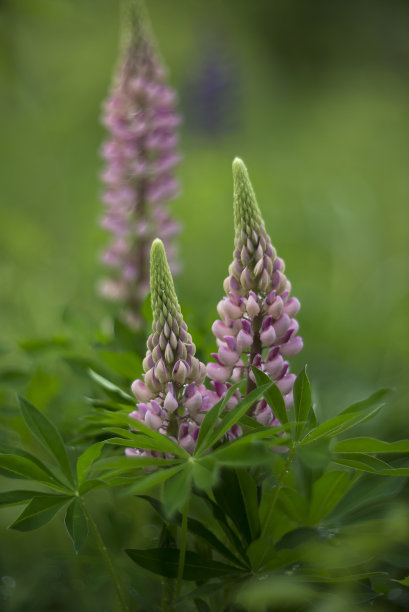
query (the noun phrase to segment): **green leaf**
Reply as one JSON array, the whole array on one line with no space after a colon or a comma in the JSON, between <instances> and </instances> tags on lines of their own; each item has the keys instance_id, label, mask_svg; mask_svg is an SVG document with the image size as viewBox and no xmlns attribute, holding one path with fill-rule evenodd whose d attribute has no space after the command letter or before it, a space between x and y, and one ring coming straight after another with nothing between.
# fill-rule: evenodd
<instances>
[{"instance_id":1,"label":"green leaf","mask_svg":"<svg viewBox=\"0 0 409 612\"><path fill-rule=\"evenodd\" d=\"M85 480L90 469L92 465L99 457L105 444L105 440L94 444L88 448L78 457L77 462L77 473L78 485L81 486Z\"/></svg>"},{"instance_id":2,"label":"green leaf","mask_svg":"<svg viewBox=\"0 0 409 612\"><path fill-rule=\"evenodd\" d=\"M271 381L270 383L257 388L252 391L235 406L230 411L226 413L221 422L217 427L214 432L203 446L200 454L203 454L206 450L214 445L234 424L238 422L243 415L250 409L253 404L259 400L263 396L267 389L271 387L273 383Z\"/></svg>"},{"instance_id":3,"label":"green leaf","mask_svg":"<svg viewBox=\"0 0 409 612\"><path fill-rule=\"evenodd\" d=\"M197 490L192 491L210 507L213 516L223 531L243 560L246 565L248 565L249 561L245 550L239 539L227 520L227 516L221 507L211 499L207 493Z\"/></svg>"},{"instance_id":4,"label":"green leaf","mask_svg":"<svg viewBox=\"0 0 409 612\"><path fill-rule=\"evenodd\" d=\"M127 494L139 494L144 492L155 486L164 482L180 471L184 467L181 465L177 466L158 470L146 476L143 476L139 478L134 480L132 484L126 490Z\"/></svg>"},{"instance_id":5,"label":"green leaf","mask_svg":"<svg viewBox=\"0 0 409 612\"><path fill-rule=\"evenodd\" d=\"M308 433L299 443L301 446L323 437L333 437L338 434L347 430L356 425L367 421L374 417L384 405L384 398L389 393L389 389L381 389L365 399L352 405L333 418L329 419Z\"/></svg>"},{"instance_id":6,"label":"green leaf","mask_svg":"<svg viewBox=\"0 0 409 612\"><path fill-rule=\"evenodd\" d=\"M205 601L201 599L195 598L194 601L195 604L197 609L197 612L212 612L210 607L209 606Z\"/></svg>"},{"instance_id":7,"label":"green leaf","mask_svg":"<svg viewBox=\"0 0 409 612\"><path fill-rule=\"evenodd\" d=\"M309 470L324 472L332 459L332 455L329 448L330 444L330 440L326 438L321 438L308 444L297 447L297 456Z\"/></svg>"},{"instance_id":8,"label":"green leaf","mask_svg":"<svg viewBox=\"0 0 409 612\"><path fill-rule=\"evenodd\" d=\"M75 552L78 554L79 550L84 546L88 536L88 521L81 506L79 499L74 499L68 507L65 518L65 525L74 545Z\"/></svg>"},{"instance_id":9,"label":"green leaf","mask_svg":"<svg viewBox=\"0 0 409 612\"><path fill-rule=\"evenodd\" d=\"M329 514L341 500L352 485L354 481L350 477L347 471L340 471L331 471L326 473L314 482L313 486L308 519L307 523L311 525L315 525L321 522L323 518Z\"/></svg>"},{"instance_id":10,"label":"green leaf","mask_svg":"<svg viewBox=\"0 0 409 612\"><path fill-rule=\"evenodd\" d=\"M56 459L63 473L71 484L74 485L73 477L69 460L63 440L59 432L52 422L29 402L23 398L19 397L20 406L22 413L28 427L35 437L41 442L45 449L49 451Z\"/></svg>"},{"instance_id":11,"label":"green leaf","mask_svg":"<svg viewBox=\"0 0 409 612\"><path fill-rule=\"evenodd\" d=\"M33 497L43 494L37 491L31 490L12 490L14 491L0 492L0 506L10 506L23 504L28 503Z\"/></svg>"},{"instance_id":12,"label":"green leaf","mask_svg":"<svg viewBox=\"0 0 409 612\"><path fill-rule=\"evenodd\" d=\"M26 456L10 454L0 454L0 467L28 480L33 480L44 483L55 488L66 490L66 488L62 486L47 467L38 460L34 458L29 458Z\"/></svg>"},{"instance_id":13,"label":"green leaf","mask_svg":"<svg viewBox=\"0 0 409 612\"><path fill-rule=\"evenodd\" d=\"M134 380L141 374L142 368L142 363L140 358L133 353L129 352L101 351L100 350L99 355L104 362L113 370L125 379Z\"/></svg>"},{"instance_id":14,"label":"green leaf","mask_svg":"<svg viewBox=\"0 0 409 612\"><path fill-rule=\"evenodd\" d=\"M331 518L337 519L344 516L359 511L367 506L371 506L381 501L394 498L404 486L405 482L405 478L396 478L390 479L375 475L371 473L361 474L359 480L355 482L331 514Z\"/></svg>"},{"instance_id":15,"label":"green leaf","mask_svg":"<svg viewBox=\"0 0 409 612\"><path fill-rule=\"evenodd\" d=\"M241 382L237 382L229 388L224 398L210 409L206 414L201 424L197 441L194 453L194 456L199 455L203 447L208 448L207 443L213 432L215 426L227 403Z\"/></svg>"},{"instance_id":16,"label":"green leaf","mask_svg":"<svg viewBox=\"0 0 409 612\"><path fill-rule=\"evenodd\" d=\"M318 529L310 527L299 527L288 532L283 535L280 539L275 545L277 550L296 549L302 547L300 546L308 545L315 540L318 541L320 537L320 533Z\"/></svg>"},{"instance_id":17,"label":"green leaf","mask_svg":"<svg viewBox=\"0 0 409 612\"><path fill-rule=\"evenodd\" d=\"M180 465L180 459L166 459L158 457L148 456L135 456L115 455L98 461L93 464L91 470L93 472L111 472L115 471L116 474L131 472L137 474L136 470L138 470L143 467L158 466L165 466Z\"/></svg>"},{"instance_id":18,"label":"green leaf","mask_svg":"<svg viewBox=\"0 0 409 612\"><path fill-rule=\"evenodd\" d=\"M163 506L166 512L169 517L173 516L175 512L183 506L189 497L191 491L192 477L192 464L189 462L184 465L183 468L165 482L162 493Z\"/></svg>"},{"instance_id":19,"label":"green leaf","mask_svg":"<svg viewBox=\"0 0 409 612\"><path fill-rule=\"evenodd\" d=\"M366 421L375 416L380 411L381 406L372 409L370 412L346 413L342 413L339 415L329 419L312 430L299 442L299 445L305 445L322 438L329 438L339 434L351 428L356 425Z\"/></svg>"},{"instance_id":20,"label":"green leaf","mask_svg":"<svg viewBox=\"0 0 409 612\"><path fill-rule=\"evenodd\" d=\"M179 457L186 458L190 458L190 454L168 437L156 431L151 429L144 423L136 419L129 417L126 422L131 427L138 430L150 438L156 441L158 445L158 450L165 453L170 453Z\"/></svg>"},{"instance_id":21,"label":"green leaf","mask_svg":"<svg viewBox=\"0 0 409 612\"><path fill-rule=\"evenodd\" d=\"M52 519L59 509L63 507L71 497L67 495L50 495L35 496L23 512L9 528L20 531L30 531L38 528L46 524Z\"/></svg>"},{"instance_id":22,"label":"green leaf","mask_svg":"<svg viewBox=\"0 0 409 612\"><path fill-rule=\"evenodd\" d=\"M98 479L85 480L79 487L79 491L80 495L84 495L89 491L101 488L105 488L109 486L113 486L113 480L111 477L108 482L103 481ZM124 483L128 485L128 482Z\"/></svg>"},{"instance_id":23,"label":"green leaf","mask_svg":"<svg viewBox=\"0 0 409 612\"><path fill-rule=\"evenodd\" d=\"M338 464L355 469L376 474L390 476L409 476L409 468L403 467L394 468L389 464L375 457L361 453L354 454L350 453L344 454L339 454L333 457L333 461Z\"/></svg>"},{"instance_id":24,"label":"green leaf","mask_svg":"<svg viewBox=\"0 0 409 612\"><path fill-rule=\"evenodd\" d=\"M187 528L189 532L207 541L213 549L230 561L239 565L241 565L241 563L229 549L208 529L199 520L188 518ZM165 522L180 526L182 523L182 515L180 512L176 512L174 516L170 517L167 514L162 503L158 500L148 496L141 495L140 498L149 502L154 509Z\"/></svg>"},{"instance_id":25,"label":"green leaf","mask_svg":"<svg viewBox=\"0 0 409 612\"><path fill-rule=\"evenodd\" d=\"M273 412L274 415L282 425L288 422L288 418L286 406L282 395L276 384L274 384L265 392L264 397ZM271 383L271 379L263 372L252 365L252 369L256 382L258 386L265 384Z\"/></svg>"},{"instance_id":26,"label":"green leaf","mask_svg":"<svg viewBox=\"0 0 409 612\"><path fill-rule=\"evenodd\" d=\"M384 398L391 393L391 390L387 388L382 388L372 394L367 398L353 404L347 408L342 411L341 414L357 413L362 412L371 412L373 408L377 407L381 407L385 405Z\"/></svg>"},{"instance_id":27,"label":"green leaf","mask_svg":"<svg viewBox=\"0 0 409 612\"><path fill-rule=\"evenodd\" d=\"M159 548L142 550L134 549L129 549L125 551L132 560L142 567L156 574L170 578L177 578L178 573L179 555L179 550L173 549ZM217 578L221 576L236 575L243 573L237 568L220 562L204 560L197 553L186 551L185 561L183 575L183 580L203 582L213 578Z\"/></svg>"},{"instance_id":28,"label":"green leaf","mask_svg":"<svg viewBox=\"0 0 409 612\"><path fill-rule=\"evenodd\" d=\"M311 406L311 392L309 380L306 371L306 365L295 380L293 392L294 396L294 405L296 420L299 422L307 421ZM304 425L300 423L299 424L296 429L296 439L298 440L302 432Z\"/></svg>"},{"instance_id":29,"label":"green leaf","mask_svg":"<svg viewBox=\"0 0 409 612\"><path fill-rule=\"evenodd\" d=\"M307 500L296 491L287 487L283 487L280 491L277 501L277 505L288 518L297 523L301 524L305 524L306 517L308 514Z\"/></svg>"},{"instance_id":30,"label":"green leaf","mask_svg":"<svg viewBox=\"0 0 409 612\"><path fill-rule=\"evenodd\" d=\"M194 485L200 489L208 491L216 484L218 477L218 469L216 463L210 460L206 460L205 456L204 461L200 460L196 460L192 463L193 471L193 479Z\"/></svg>"},{"instance_id":31,"label":"green leaf","mask_svg":"<svg viewBox=\"0 0 409 612\"><path fill-rule=\"evenodd\" d=\"M119 387L96 372L90 368L89 373L92 379L111 397L121 402L125 402L133 406L135 405L135 398L130 395L126 393Z\"/></svg>"},{"instance_id":32,"label":"green leaf","mask_svg":"<svg viewBox=\"0 0 409 612\"><path fill-rule=\"evenodd\" d=\"M252 540L251 530L247 516L245 503L236 470L226 469L221 469L219 482L213 489L213 494L216 502L222 512L230 517L237 528L238 532L245 542L247 547Z\"/></svg>"},{"instance_id":33,"label":"green leaf","mask_svg":"<svg viewBox=\"0 0 409 612\"><path fill-rule=\"evenodd\" d=\"M259 507L257 486L255 481L246 470L241 469L236 471L241 492L244 503L247 520L250 527L251 537L253 541L260 535L260 528Z\"/></svg>"},{"instance_id":34,"label":"green leaf","mask_svg":"<svg viewBox=\"0 0 409 612\"><path fill-rule=\"evenodd\" d=\"M267 444L259 441L250 439L248 440L240 438L230 443L223 444L209 455L202 458L204 466L208 460L218 462L216 464L233 467L246 467L267 464L271 463L274 458Z\"/></svg>"},{"instance_id":35,"label":"green leaf","mask_svg":"<svg viewBox=\"0 0 409 612\"><path fill-rule=\"evenodd\" d=\"M334 447L334 452L345 453L367 453L371 454L402 453L409 453L409 440L404 440L393 442L392 443L383 441L368 437L357 437L354 438L343 440L337 443Z\"/></svg>"},{"instance_id":36,"label":"green leaf","mask_svg":"<svg viewBox=\"0 0 409 612\"><path fill-rule=\"evenodd\" d=\"M130 431L130 435L125 438L110 438L104 441L105 445L123 446L128 448L132 448L148 450L163 451L161 441L159 442L143 434L138 435L131 432Z\"/></svg>"}]
</instances>

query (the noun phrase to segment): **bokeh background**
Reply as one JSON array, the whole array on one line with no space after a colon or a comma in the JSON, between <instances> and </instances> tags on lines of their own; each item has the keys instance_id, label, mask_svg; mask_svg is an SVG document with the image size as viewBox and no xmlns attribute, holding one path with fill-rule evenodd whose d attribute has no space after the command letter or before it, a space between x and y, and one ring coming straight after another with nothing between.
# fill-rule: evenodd
<instances>
[{"instance_id":1,"label":"bokeh background","mask_svg":"<svg viewBox=\"0 0 409 612\"><path fill-rule=\"evenodd\" d=\"M296 372L307 361L318 412L330 415L382 385L397 389L386 411L370 426L389 439L408 436L407 417L409 393L409 3L405 0L258 0L254 3L244 0L148 0L153 26L184 116L181 145L184 158L178 170L184 193L171 207L185 227L180 243L184 268L176 283L187 321L206 346L233 246L231 160L238 154L247 164L272 241L287 264L287 273L303 306L299 316L305 349L294 361ZM98 298L95 290L101 271L98 257L107 237L97 224L102 212L99 149L105 135L100 123L101 104L108 91L118 51L120 12L117 0L0 0L0 318L1 370L7 385L17 380L26 353L17 345L25 338L69 338L84 346L95 340L113 310ZM53 542L40 534L1 534L0 593L6 610L71 610L70 604L93 608L87 597L81 599L81 568L72 563L69 543L57 526L53 537L61 539L61 557L54 563ZM30 601L29 594L54 581L58 593L64 592L66 575L77 590L74 597ZM47 408L56 390L44 365L37 373L37 401ZM75 395L72 414L83 409ZM25 588L16 595L23 576L27 576ZM110 534L120 549L121 537ZM47 391L41 396L41 376ZM50 567L58 568L50 581ZM41 545L39 557L32 550Z\"/></svg>"}]
</instances>

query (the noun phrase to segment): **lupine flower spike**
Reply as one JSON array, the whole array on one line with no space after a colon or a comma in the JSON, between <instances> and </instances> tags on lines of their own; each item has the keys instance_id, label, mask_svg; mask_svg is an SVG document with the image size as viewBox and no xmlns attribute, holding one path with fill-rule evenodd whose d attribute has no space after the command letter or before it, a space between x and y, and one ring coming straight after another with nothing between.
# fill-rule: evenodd
<instances>
[{"instance_id":1,"label":"lupine flower spike","mask_svg":"<svg viewBox=\"0 0 409 612\"><path fill-rule=\"evenodd\" d=\"M290 296L291 284L286 278L284 261L278 257L267 233L245 165L240 159L236 158L233 163L235 240L234 259L229 268L229 275L224 282L224 288L227 295L218 304L219 319L214 322L212 329L218 344L218 352L213 355L216 361L207 365L208 377L222 384L229 380L236 381L248 376L247 394L256 385L250 366L254 365L265 372L277 385L283 394L288 408L293 403L292 390L296 375L289 373L289 363L285 359L301 351L303 344L301 337L297 336L299 325L295 318L300 306L298 299ZM252 416L265 425L275 424L273 414L265 400L261 400L252 410Z\"/></svg>"},{"instance_id":2,"label":"lupine flower spike","mask_svg":"<svg viewBox=\"0 0 409 612\"><path fill-rule=\"evenodd\" d=\"M106 205L106 212L101 225L111 233L111 241L102 258L105 265L111 269L111 275L100 284L103 296L123 303L123 316L132 327L140 325L140 307L149 290L149 250L154 237L159 236L164 242L174 273L177 268L175 248L171 241L180 231L179 225L172 219L165 205L179 193L179 185L172 172L180 158L176 151L178 139L176 129L181 119L175 111L175 95L166 82L166 73L139 9L133 4L130 35L124 46L122 60L118 68L111 94L106 102L103 121L111 135L101 150L106 163L102 177L105 184L104 201Z\"/></svg>"},{"instance_id":3,"label":"lupine flower spike","mask_svg":"<svg viewBox=\"0 0 409 612\"><path fill-rule=\"evenodd\" d=\"M152 244L150 261L151 299L153 317L152 332L147 341L147 353L143 362L144 380L138 379L132 385L132 391L138 400L137 410L130 414L135 418L142 421L151 428L169 436L191 453L194 449L199 431L199 426L204 417L204 412L209 409L214 403L203 383L206 373L205 365L195 357L196 349L183 318L175 291L163 244L160 240L156 239ZM144 452L128 449L128 454L140 454Z\"/></svg>"}]
</instances>

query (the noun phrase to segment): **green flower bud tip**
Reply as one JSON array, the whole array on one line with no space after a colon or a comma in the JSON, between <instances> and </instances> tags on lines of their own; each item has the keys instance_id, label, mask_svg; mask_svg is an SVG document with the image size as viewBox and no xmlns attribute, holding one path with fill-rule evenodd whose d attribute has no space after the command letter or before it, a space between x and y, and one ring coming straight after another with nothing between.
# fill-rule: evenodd
<instances>
[{"instance_id":1,"label":"green flower bud tip","mask_svg":"<svg viewBox=\"0 0 409 612\"><path fill-rule=\"evenodd\" d=\"M261 214L252 185L250 181L247 169L245 165L241 159L236 157L232 163L233 175L234 201L234 217L236 238L243 232L246 236L251 238L254 230L258 236L261 227L264 223Z\"/></svg>"},{"instance_id":2,"label":"green flower bud tip","mask_svg":"<svg viewBox=\"0 0 409 612\"><path fill-rule=\"evenodd\" d=\"M169 314L179 321L181 313L166 255L164 246L162 241L157 238L152 243L150 258L150 275L151 303L154 321L160 321L162 326L168 318Z\"/></svg>"}]
</instances>

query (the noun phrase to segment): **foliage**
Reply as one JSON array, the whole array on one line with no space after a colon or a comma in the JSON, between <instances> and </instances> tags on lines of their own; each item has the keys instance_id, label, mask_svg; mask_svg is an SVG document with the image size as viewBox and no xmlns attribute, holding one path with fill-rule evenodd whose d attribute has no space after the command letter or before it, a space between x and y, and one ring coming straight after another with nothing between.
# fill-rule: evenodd
<instances>
[{"instance_id":1,"label":"foliage","mask_svg":"<svg viewBox=\"0 0 409 612\"><path fill-rule=\"evenodd\" d=\"M409 532L409 525L401 496L409 471L409 439L390 443L348 432L375 417L384 406L389 392L385 388L350 406L337 415L319 423L311 399L311 389L305 367L296 378L294 409L284 414L282 394L262 371L252 368L258 386L231 410L225 408L233 389L205 415L193 456L170 438L129 417L128 391L89 369L89 375L100 390L99 398L90 399L92 408L87 417L93 433L102 432L104 438L89 445L78 444L75 457L49 418L24 398L20 398L20 412L32 436L45 451L45 455L2 444L0 466L2 475L16 480L19 486L0 493L1 506L26 506L10 525L10 529L26 532L46 525L63 508L65 526L77 554L86 544L89 526L97 528L88 510L88 495L98 495L98 489L119 489L123 503L127 498L143 500L154 512L156 522L161 526L162 536L156 545L145 548L126 547L127 557L139 567L163 578L162 596L153 595L152 608L173 609L228 610L235 605L244 610L304 610L338 609L364 609L369 603L376 608L392 591L405 601L405 569L394 562L394 555ZM263 396L283 425L267 428L245 414ZM124 447L153 449L159 456L125 457ZM237 423L243 428L243 436L221 444L224 433ZM30 489L20 486L20 481L30 482Z\"/></svg>"}]
</instances>

